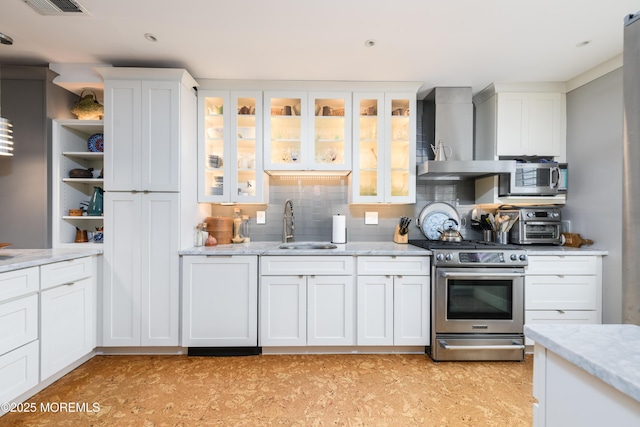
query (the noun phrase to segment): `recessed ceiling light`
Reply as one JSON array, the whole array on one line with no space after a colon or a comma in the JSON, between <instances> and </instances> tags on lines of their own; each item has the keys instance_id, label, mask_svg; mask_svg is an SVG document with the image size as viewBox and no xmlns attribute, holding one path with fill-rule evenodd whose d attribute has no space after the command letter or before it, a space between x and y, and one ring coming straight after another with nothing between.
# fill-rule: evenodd
<instances>
[{"instance_id":1,"label":"recessed ceiling light","mask_svg":"<svg viewBox=\"0 0 640 427\"><path fill-rule=\"evenodd\" d=\"M157 42L157 38L154 34L150 33L145 33L144 37L148 40L152 42Z\"/></svg>"},{"instance_id":2,"label":"recessed ceiling light","mask_svg":"<svg viewBox=\"0 0 640 427\"><path fill-rule=\"evenodd\" d=\"M12 45L13 43L13 39L9 36L5 34L1 33L0 34L0 44L8 45Z\"/></svg>"},{"instance_id":3,"label":"recessed ceiling light","mask_svg":"<svg viewBox=\"0 0 640 427\"><path fill-rule=\"evenodd\" d=\"M373 39L369 39L365 41L364 44L367 47L373 47L376 43L377 42Z\"/></svg>"},{"instance_id":4,"label":"recessed ceiling light","mask_svg":"<svg viewBox=\"0 0 640 427\"><path fill-rule=\"evenodd\" d=\"M576 47L581 48L579 47L584 47L590 44L591 42L591 40L584 40L586 41L582 41L576 44Z\"/></svg>"}]
</instances>

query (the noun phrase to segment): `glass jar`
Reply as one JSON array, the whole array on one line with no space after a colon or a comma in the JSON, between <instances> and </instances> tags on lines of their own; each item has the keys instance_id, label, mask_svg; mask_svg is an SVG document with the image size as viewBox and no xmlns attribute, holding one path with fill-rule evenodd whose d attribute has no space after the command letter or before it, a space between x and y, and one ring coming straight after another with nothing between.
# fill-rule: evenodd
<instances>
[{"instance_id":1,"label":"glass jar","mask_svg":"<svg viewBox=\"0 0 640 427\"><path fill-rule=\"evenodd\" d=\"M242 235L244 239L244 243L249 243L250 241L250 219L248 215L243 215L242 218L241 231L241 235Z\"/></svg>"}]
</instances>

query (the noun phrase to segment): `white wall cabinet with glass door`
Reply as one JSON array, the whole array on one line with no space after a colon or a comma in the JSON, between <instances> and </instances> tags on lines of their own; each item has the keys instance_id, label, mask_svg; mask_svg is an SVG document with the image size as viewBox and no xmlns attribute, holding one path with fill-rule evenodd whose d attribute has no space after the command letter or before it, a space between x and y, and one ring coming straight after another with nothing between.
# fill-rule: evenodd
<instances>
[{"instance_id":1,"label":"white wall cabinet with glass door","mask_svg":"<svg viewBox=\"0 0 640 427\"><path fill-rule=\"evenodd\" d=\"M75 120L54 120L52 130L52 165L53 181L52 190L53 194L52 203L52 247L71 247L92 245L93 241L76 243L76 233L77 229L94 232L99 227L103 226L103 215L71 215L70 209L77 210L81 208L81 203L88 202L95 191L94 187L103 188L104 181L102 177L103 163L102 141L103 121ZM71 178L69 172L74 169L93 169L93 178ZM94 150L101 151L91 151L89 145Z\"/></svg>"},{"instance_id":2,"label":"white wall cabinet with glass door","mask_svg":"<svg viewBox=\"0 0 640 427\"><path fill-rule=\"evenodd\" d=\"M416 93L385 93L378 92L374 93L353 93L354 110L353 145L352 203L416 203L416 180L415 161L416 139Z\"/></svg>"},{"instance_id":3,"label":"white wall cabinet with glass door","mask_svg":"<svg viewBox=\"0 0 640 427\"><path fill-rule=\"evenodd\" d=\"M263 171L262 142L262 92L246 92L205 90L198 93L199 130L198 201L214 203L228 202L249 203L268 203L268 179Z\"/></svg>"},{"instance_id":4,"label":"white wall cabinet with glass door","mask_svg":"<svg viewBox=\"0 0 640 427\"><path fill-rule=\"evenodd\" d=\"M264 120L265 138L264 154L266 170L281 171L350 171L352 166L351 157L351 92L265 92L264 97L265 121Z\"/></svg>"}]
</instances>

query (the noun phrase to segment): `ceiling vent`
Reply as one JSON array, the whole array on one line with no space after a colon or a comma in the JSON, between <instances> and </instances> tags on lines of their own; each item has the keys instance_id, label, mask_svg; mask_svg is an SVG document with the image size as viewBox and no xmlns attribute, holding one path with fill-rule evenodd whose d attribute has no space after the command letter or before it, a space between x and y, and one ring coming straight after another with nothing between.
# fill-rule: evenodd
<instances>
[{"instance_id":1,"label":"ceiling vent","mask_svg":"<svg viewBox=\"0 0 640 427\"><path fill-rule=\"evenodd\" d=\"M23 0L40 14L49 16L53 15L88 14L88 11L74 0Z\"/></svg>"}]
</instances>

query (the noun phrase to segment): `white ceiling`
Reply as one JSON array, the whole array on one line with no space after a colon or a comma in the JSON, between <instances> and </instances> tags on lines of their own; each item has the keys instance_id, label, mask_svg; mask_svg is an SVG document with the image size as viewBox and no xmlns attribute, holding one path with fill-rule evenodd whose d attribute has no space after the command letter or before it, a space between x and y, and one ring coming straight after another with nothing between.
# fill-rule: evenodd
<instances>
[{"instance_id":1,"label":"white ceiling","mask_svg":"<svg viewBox=\"0 0 640 427\"><path fill-rule=\"evenodd\" d=\"M50 63L99 63L123 66L185 67L196 78L227 79L378 81L419 81L429 88L437 86L471 86L475 94L492 82L567 81L622 53L623 17L640 10L640 0L453 0L179 0L75 0L90 13L84 15L42 16L21 0L1 0L0 31L14 38L13 46L0 45L0 65L46 65ZM144 33L153 33L159 40L154 43L145 39ZM368 38L377 41L374 47L364 47ZM587 46L577 47L582 41L591 41Z\"/></svg>"}]
</instances>

